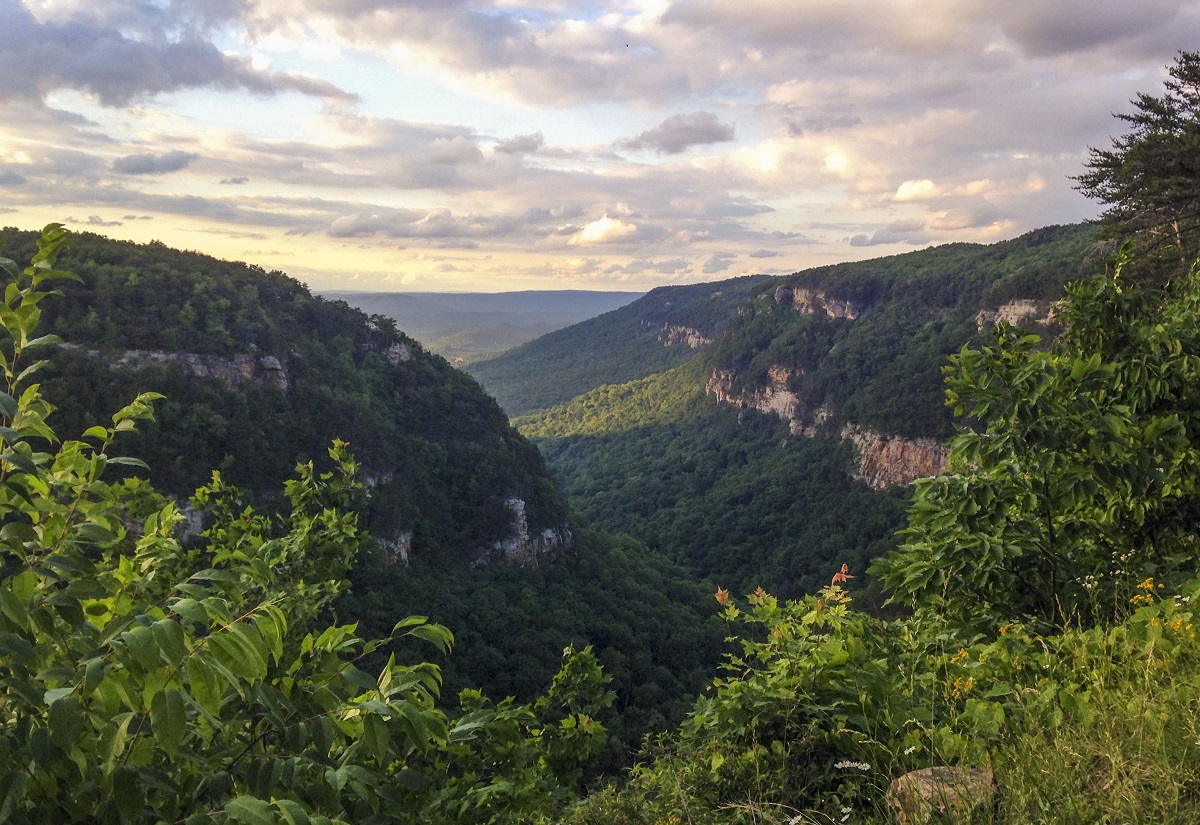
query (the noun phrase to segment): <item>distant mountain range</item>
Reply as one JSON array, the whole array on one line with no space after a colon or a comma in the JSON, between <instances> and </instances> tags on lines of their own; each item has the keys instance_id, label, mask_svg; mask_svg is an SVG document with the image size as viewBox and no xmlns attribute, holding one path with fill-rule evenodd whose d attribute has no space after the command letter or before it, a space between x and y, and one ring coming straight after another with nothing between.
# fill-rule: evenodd
<instances>
[{"instance_id":1,"label":"distant mountain range","mask_svg":"<svg viewBox=\"0 0 1200 825\"><path fill-rule=\"evenodd\" d=\"M556 290L495 293L378 293L337 291L322 293L326 298L343 301L370 314L391 317L400 329L455 365L463 365L493 356L553 331L581 322L626 305L643 296L638 292L604 292L581 290Z\"/></svg>"}]
</instances>

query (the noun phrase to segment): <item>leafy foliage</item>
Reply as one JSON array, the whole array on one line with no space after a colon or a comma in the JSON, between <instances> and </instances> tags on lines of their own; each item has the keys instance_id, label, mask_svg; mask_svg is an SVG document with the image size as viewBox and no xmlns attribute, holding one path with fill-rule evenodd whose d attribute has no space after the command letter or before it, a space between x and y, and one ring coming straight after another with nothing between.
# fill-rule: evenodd
<instances>
[{"instance_id":1,"label":"leafy foliage","mask_svg":"<svg viewBox=\"0 0 1200 825\"><path fill-rule=\"evenodd\" d=\"M1200 510L1200 332L1200 278L1194 270L1173 280L1162 292L1127 281L1120 262L1109 275L1071 287L1065 331L1048 350L1038 349L1038 338L1001 329L996 345L962 350L948 369L948 394L951 404L987 425L980 431L965 431L953 440L950 474L920 484L902 548L873 568L902 601L943 609L985 611L1002 620L1025 615L1058 624L1113 615L1131 584L1151 575L1169 583L1195 572L1197 555L1196 523Z\"/></svg>"},{"instance_id":2,"label":"leafy foliage","mask_svg":"<svg viewBox=\"0 0 1200 825\"><path fill-rule=\"evenodd\" d=\"M90 427L80 440L58 441L47 421L53 409L29 378L43 363L24 363L30 353L55 341L54 336L34 337L47 280L65 275L53 267L67 234L51 224L30 266L21 272L6 258L0 264L11 276L0 312L5 389L0 398L0 674L0 759L8 768L0 777L0 820L16 822L475 822L533 820L569 798L582 766L604 737L589 715L612 700L591 650L565 651L563 669L544 699L529 709L506 702L491 710L478 695L463 695L467 713L454 720L436 706L441 673L429 662L403 666L392 656L375 676L358 665L384 642L362 640L353 626L318 621L338 592L363 539L350 507L363 490L352 478L357 468L340 441L329 450L334 469L319 476L306 464L287 486L288 514L269 518L237 504L238 494L217 475L193 500L214 519L197 546L183 546L175 535L181 513L137 478L111 484L102 477L109 466L138 462L109 454L115 439L151 419L152 392L114 414L111 426ZM391 636L425 640L445 652L452 641L449 631L417 615L397 622Z\"/></svg>"},{"instance_id":3,"label":"leafy foliage","mask_svg":"<svg viewBox=\"0 0 1200 825\"><path fill-rule=\"evenodd\" d=\"M967 342L983 339L976 322L978 313L1018 298L1048 303L1061 298L1064 284L1086 272L1083 262L1093 242L1094 229L1088 226L1046 227L1013 240L987 246L955 244L875 260L811 269L759 287L739 311L739 317L704 357L712 368L734 375L733 392L752 392L769 384L768 372L781 366L792 373L788 388L798 394L810 419L819 408L831 411L835 422L851 422L880 432L911 437L946 437L954 431L951 417L943 403L940 370L947 357ZM775 299L781 289L806 290L854 307L856 319L830 318L820 309L810 315L799 311L789 302Z\"/></svg>"},{"instance_id":4,"label":"leafy foliage","mask_svg":"<svg viewBox=\"0 0 1200 825\"><path fill-rule=\"evenodd\" d=\"M886 622L853 609L848 591L836 583L805 599L784 603L760 591L747 597L744 607L718 590L734 648L721 672L677 735L650 743L626 784L594 793L563 822L626 825L672 822L709 823L891 822L884 794L894 777L925 766L953 764L993 769L1000 792L996 805L972 822L1091 822L1186 823L1194 821L1200 778L1195 759L1200 722L1194 702L1200 680L1200 658L1190 601L1200 595L1200 581L1193 580L1180 592L1163 599L1154 581L1130 590L1140 602L1112 625L1042 636L1017 623L982 637L934 613Z\"/></svg>"},{"instance_id":5,"label":"leafy foliage","mask_svg":"<svg viewBox=\"0 0 1200 825\"><path fill-rule=\"evenodd\" d=\"M1107 237L1116 239L1135 238L1138 243L1138 265L1159 276L1188 267L1200 254L1200 119L1200 52L1181 51L1171 67L1162 97L1141 92L1133 102L1136 111L1116 116L1131 127L1129 133L1112 140L1112 149L1091 148L1086 172L1076 178L1080 191L1106 205L1103 220Z\"/></svg>"}]
</instances>

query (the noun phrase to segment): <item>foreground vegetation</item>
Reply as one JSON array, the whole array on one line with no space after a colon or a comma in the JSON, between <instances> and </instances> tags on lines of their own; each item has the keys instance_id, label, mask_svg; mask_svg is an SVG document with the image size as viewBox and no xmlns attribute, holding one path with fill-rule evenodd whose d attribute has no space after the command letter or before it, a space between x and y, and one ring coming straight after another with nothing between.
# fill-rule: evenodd
<instances>
[{"instance_id":1,"label":"foreground vegetation","mask_svg":"<svg viewBox=\"0 0 1200 825\"><path fill-rule=\"evenodd\" d=\"M676 737L657 740L626 786L595 795L575 813L575 822L826 822L887 820L885 793L892 779L913 768L950 764L992 770L999 790L995 805L976 814L985 822L1196 822L1200 808L1200 648L1192 604L1200 595L1195 508L1200 485L1200 272L1182 273L1161 290L1131 282L1120 267L1071 290L1065 333L1047 349L1002 328L994 346L960 352L949 369L950 396L984 425L954 440L950 474L919 483L900 549L874 563L872 571L913 614L888 622L852 608L849 576L839 574L818 594L783 604L760 590L738 605L723 589L717 593L738 648Z\"/></svg>"}]
</instances>

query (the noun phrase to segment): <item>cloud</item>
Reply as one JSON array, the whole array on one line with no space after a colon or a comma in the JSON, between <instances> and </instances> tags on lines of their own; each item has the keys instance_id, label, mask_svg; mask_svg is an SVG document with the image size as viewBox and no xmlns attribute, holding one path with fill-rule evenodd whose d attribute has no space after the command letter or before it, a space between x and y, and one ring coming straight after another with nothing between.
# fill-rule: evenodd
<instances>
[{"instance_id":1,"label":"cloud","mask_svg":"<svg viewBox=\"0 0 1200 825\"><path fill-rule=\"evenodd\" d=\"M714 274L726 271L735 263L737 256L731 253L715 253L704 264L702 270L705 274Z\"/></svg>"},{"instance_id":2,"label":"cloud","mask_svg":"<svg viewBox=\"0 0 1200 825\"><path fill-rule=\"evenodd\" d=\"M27 183L27 178L21 174L11 169L0 168L0 186L19 186Z\"/></svg>"},{"instance_id":3,"label":"cloud","mask_svg":"<svg viewBox=\"0 0 1200 825\"><path fill-rule=\"evenodd\" d=\"M923 222L917 221L898 221L877 230L870 234L859 234L850 238L849 245L853 247L862 247L886 244L904 243L915 244L929 243L930 237Z\"/></svg>"},{"instance_id":4,"label":"cloud","mask_svg":"<svg viewBox=\"0 0 1200 825\"><path fill-rule=\"evenodd\" d=\"M516 136L500 142L495 145L494 150L503 154L509 154L516 155L536 153L545 143L543 135L539 132L538 133Z\"/></svg>"},{"instance_id":5,"label":"cloud","mask_svg":"<svg viewBox=\"0 0 1200 825\"><path fill-rule=\"evenodd\" d=\"M735 125L720 122L715 114L707 112L696 112L689 114L678 114L667 118L657 126L643 132L633 138L619 142L618 146L631 151L650 150L665 154L679 154L694 146L731 141L735 136Z\"/></svg>"},{"instance_id":6,"label":"cloud","mask_svg":"<svg viewBox=\"0 0 1200 825\"><path fill-rule=\"evenodd\" d=\"M249 182L249 178L246 176L225 177L218 182L222 185L241 185Z\"/></svg>"},{"instance_id":7,"label":"cloud","mask_svg":"<svg viewBox=\"0 0 1200 825\"><path fill-rule=\"evenodd\" d=\"M326 80L293 73L273 74L253 68L249 59L224 53L195 30L186 28L174 40L167 36L168 31L179 29L179 19L157 19L163 28L154 29L155 15L134 24L100 6L98 12L60 15L62 21L41 22L18 0L0 0L0 70L0 100L18 98L41 99L57 89L73 89L93 96L104 106L123 106L142 98L189 88L215 87L267 94L289 91L335 100L356 100L358 96L345 92ZM150 4L137 4L145 11L158 8ZM125 32L144 30L141 39ZM106 17L115 21L111 25L103 21Z\"/></svg>"},{"instance_id":8,"label":"cloud","mask_svg":"<svg viewBox=\"0 0 1200 825\"><path fill-rule=\"evenodd\" d=\"M754 258L770 258L779 256L783 254L776 251L765 249L759 249L749 253L749 257Z\"/></svg>"},{"instance_id":9,"label":"cloud","mask_svg":"<svg viewBox=\"0 0 1200 825\"><path fill-rule=\"evenodd\" d=\"M1052 3L1006 3L993 6L992 11L999 20L1004 32L1028 54L1041 57L1071 54L1134 38L1167 25L1179 14L1180 0L1140 0L1135 5L1124 0L1057 0Z\"/></svg>"},{"instance_id":10,"label":"cloud","mask_svg":"<svg viewBox=\"0 0 1200 825\"><path fill-rule=\"evenodd\" d=\"M138 154L126 156L113 161L112 170L118 174L129 175L163 174L181 170L185 168L198 159L199 155L194 153L176 150L159 155L150 153Z\"/></svg>"},{"instance_id":11,"label":"cloud","mask_svg":"<svg viewBox=\"0 0 1200 825\"><path fill-rule=\"evenodd\" d=\"M647 259L635 259L624 265L614 265L609 267L608 272L635 275L650 272L667 275L674 275L691 269L692 262L681 257L658 261Z\"/></svg>"},{"instance_id":12,"label":"cloud","mask_svg":"<svg viewBox=\"0 0 1200 825\"><path fill-rule=\"evenodd\" d=\"M576 245L586 246L615 243L631 240L639 233L638 225L606 216L587 224L574 235L569 242Z\"/></svg>"}]
</instances>

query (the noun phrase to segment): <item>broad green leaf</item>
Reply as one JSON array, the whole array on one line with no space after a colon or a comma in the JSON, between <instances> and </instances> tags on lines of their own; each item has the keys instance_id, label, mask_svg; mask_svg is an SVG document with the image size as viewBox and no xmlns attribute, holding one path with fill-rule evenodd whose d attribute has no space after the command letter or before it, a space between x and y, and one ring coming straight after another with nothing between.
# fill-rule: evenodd
<instances>
[{"instance_id":1,"label":"broad green leaf","mask_svg":"<svg viewBox=\"0 0 1200 825\"><path fill-rule=\"evenodd\" d=\"M157 743L169 756L174 757L185 734L187 721L184 702L181 692L176 689L165 689L154 695L150 712L153 734Z\"/></svg>"},{"instance_id":2,"label":"broad green leaf","mask_svg":"<svg viewBox=\"0 0 1200 825\"><path fill-rule=\"evenodd\" d=\"M230 800L225 804L225 811L230 821L247 825L276 825L277 820L270 804L266 801L254 797L242 795Z\"/></svg>"}]
</instances>

